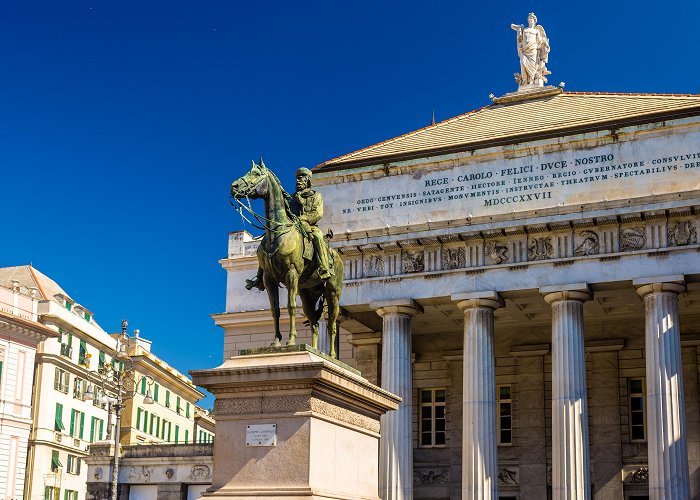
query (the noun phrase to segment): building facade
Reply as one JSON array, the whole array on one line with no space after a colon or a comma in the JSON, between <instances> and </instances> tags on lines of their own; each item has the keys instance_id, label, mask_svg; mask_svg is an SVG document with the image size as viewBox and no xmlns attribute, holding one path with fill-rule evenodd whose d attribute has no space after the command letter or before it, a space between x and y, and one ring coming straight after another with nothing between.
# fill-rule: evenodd
<instances>
[{"instance_id":1,"label":"building facade","mask_svg":"<svg viewBox=\"0 0 700 500\"><path fill-rule=\"evenodd\" d=\"M197 423L196 402L204 397L203 393L196 388L189 378L170 366L151 351L151 342L139 336L133 337L127 352L133 364L136 392L133 398L127 401L126 406L122 413L120 442L124 445L155 444L171 443L176 444L189 444L196 443ZM144 399L148 393L153 399L153 404L145 404Z\"/></svg>"},{"instance_id":2,"label":"building facade","mask_svg":"<svg viewBox=\"0 0 700 500\"><path fill-rule=\"evenodd\" d=\"M4 500L18 500L24 497L28 446L32 424L33 377L35 356L39 343L58 336L55 332L38 322L39 289L24 287L18 278L21 274L32 272L28 267L9 272L0 272L0 497Z\"/></svg>"},{"instance_id":3,"label":"building facade","mask_svg":"<svg viewBox=\"0 0 700 500\"><path fill-rule=\"evenodd\" d=\"M700 494L700 247L697 240L700 217L700 96L578 93L547 87L507 95L480 109L321 164L314 170L313 185L325 198L325 215L319 226L334 230L333 244L345 265L345 286L341 302L340 360L358 368L367 379L404 398L399 410L382 419L381 498L588 499L697 498ZM266 294L243 288L257 268L255 251L259 241L240 231L230 235L228 256L220 262L227 273L227 311L213 317L224 330L224 358L235 355L242 349L270 344L273 333ZM299 331L299 342L310 341L308 331Z\"/></svg>"}]
</instances>

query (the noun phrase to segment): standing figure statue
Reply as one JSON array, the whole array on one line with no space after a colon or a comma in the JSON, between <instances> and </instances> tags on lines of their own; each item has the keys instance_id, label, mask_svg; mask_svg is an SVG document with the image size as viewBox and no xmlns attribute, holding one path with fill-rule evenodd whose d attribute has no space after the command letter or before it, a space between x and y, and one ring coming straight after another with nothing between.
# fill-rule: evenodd
<instances>
[{"instance_id":1,"label":"standing figure statue","mask_svg":"<svg viewBox=\"0 0 700 500\"><path fill-rule=\"evenodd\" d=\"M548 55L550 51L550 45L544 29L541 25L537 25L537 18L534 13L529 13L528 18L528 26L511 24L511 28L517 32L517 48L520 59L521 73L515 73L515 79L518 84L520 90L524 87L542 87L547 80L546 76L552 73L545 67L548 62Z\"/></svg>"},{"instance_id":2,"label":"standing figure statue","mask_svg":"<svg viewBox=\"0 0 700 500\"><path fill-rule=\"evenodd\" d=\"M282 338L280 327L280 284L286 288L289 319L289 345L296 344L296 296L300 297L304 314L308 320L312 335L312 347L317 348L318 344L319 322L325 310L327 311L330 346L329 356L336 357L335 343L340 300L343 284L343 264L337 252L330 248L317 224L323 215L323 196L311 189L311 170L303 168L296 171L296 192L291 196L284 190L275 174L261 160L259 165L253 162L252 169L231 184L231 195L235 200L260 198L264 200L265 216L260 215L239 201L240 207L252 213L265 231L257 251L259 267L257 274L253 279L247 280L246 289L256 288L267 291L275 329L273 346L280 346Z\"/></svg>"}]
</instances>

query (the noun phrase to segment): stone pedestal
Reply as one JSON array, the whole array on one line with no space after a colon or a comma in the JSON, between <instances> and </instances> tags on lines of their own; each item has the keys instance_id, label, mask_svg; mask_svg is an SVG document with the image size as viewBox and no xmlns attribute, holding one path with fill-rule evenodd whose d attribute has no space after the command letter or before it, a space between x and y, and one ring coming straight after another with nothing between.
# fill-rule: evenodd
<instances>
[{"instance_id":1,"label":"stone pedestal","mask_svg":"<svg viewBox=\"0 0 700 500\"><path fill-rule=\"evenodd\" d=\"M682 276L666 276L655 278L644 278L633 281L638 293L644 300L645 312L646 380L648 420L649 494L651 499L690 498L687 443L686 444L685 410L681 357L678 294L686 290Z\"/></svg>"},{"instance_id":2,"label":"stone pedestal","mask_svg":"<svg viewBox=\"0 0 700 500\"><path fill-rule=\"evenodd\" d=\"M378 499L378 449L380 418L385 412L398 408L400 398L371 384L352 369L303 344L282 348L257 349L227 360L218 369L191 371L195 383L215 393L216 435L214 450L212 486L204 496L220 499ZM269 430L274 425L275 439L264 446L251 442L251 430L263 425Z\"/></svg>"}]
</instances>

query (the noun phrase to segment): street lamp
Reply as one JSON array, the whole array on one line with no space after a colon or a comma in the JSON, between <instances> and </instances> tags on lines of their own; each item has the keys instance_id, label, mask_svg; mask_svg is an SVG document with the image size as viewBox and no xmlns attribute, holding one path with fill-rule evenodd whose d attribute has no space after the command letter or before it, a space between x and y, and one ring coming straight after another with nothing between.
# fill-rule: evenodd
<instances>
[{"instance_id":1,"label":"street lamp","mask_svg":"<svg viewBox=\"0 0 700 500\"><path fill-rule=\"evenodd\" d=\"M135 381L133 363L128 353L128 347L130 339L127 333L128 322L124 319L121 324L121 333L117 341L117 348L114 358L123 363L123 369L119 370L119 366L104 367L100 370L88 372L88 386L84 394L84 399L91 402L96 396L96 389L90 379L96 380L95 385L99 384L102 388L102 395L99 402L108 404L107 440L113 437L115 446L114 450L111 491L111 500L117 500L118 485L120 434L120 424L121 414L126 402L135 396L139 383L145 379L148 387L144 396L143 404L149 405L155 402L151 392L151 386L156 382L153 378L143 374L140 379ZM111 435L111 421L112 411L115 415L114 436ZM108 387L114 395L113 397L107 394Z\"/></svg>"}]
</instances>

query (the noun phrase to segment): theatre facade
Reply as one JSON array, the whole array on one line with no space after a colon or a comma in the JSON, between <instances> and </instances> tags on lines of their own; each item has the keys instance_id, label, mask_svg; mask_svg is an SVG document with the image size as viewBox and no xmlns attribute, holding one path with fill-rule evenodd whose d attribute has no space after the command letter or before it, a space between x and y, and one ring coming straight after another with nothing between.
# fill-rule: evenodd
<instances>
[{"instance_id":1,"label":"theatre facade","mask_svg":"<svg viewBox=\"0 0 700 500\"><path fill-rule=\"evenodd\" d=\"M546 87L496 98L486 107L323 163L314 169L313 185L325 198L325 214L319 226L334 230L333 246L341 255L345 268L339 359L359 369L366 379L404 398L399 410L382 417L381 498L642 499L700 497L700 249L697 238L700 209L700 96L563 92L560 88ZM266 293L245 290L245 279L255 275L257 241L244 231L230 234L228 256L220 262L228 274L226 312L213 316L224 331L224 357L236 356L241 349L270 345L273 330ZM302 331L299 340L308 342L308 332Z\"/></svg>"}]
</instances>

